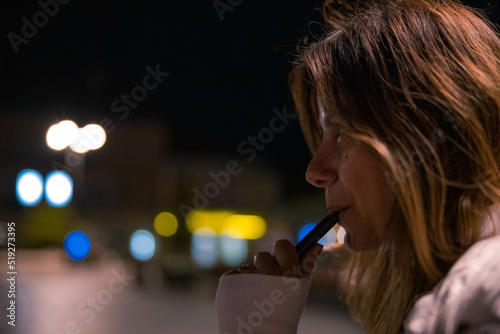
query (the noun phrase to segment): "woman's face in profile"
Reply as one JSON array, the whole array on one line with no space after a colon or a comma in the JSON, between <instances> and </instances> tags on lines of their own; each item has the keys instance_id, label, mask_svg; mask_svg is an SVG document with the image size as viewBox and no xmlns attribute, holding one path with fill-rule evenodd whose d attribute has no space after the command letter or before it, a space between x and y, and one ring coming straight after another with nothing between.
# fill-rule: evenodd
<instances>
[{"instance_id":1,"label":"woman's face in profile","mask_svg":"<svg viewBox=\"0 0 500 334\"><path fill-rule=\"evenodd\" d=\"M329 211L340 211L339 224L346 230L345 244L348 249L355 252L377 249L384 237L384 232L396 200L395 195L388 183L381 165L374 155L360 145L350 140L336 126L327 120L323 109L320 104L320 118L324 135L321 143L307 169L306 176L307 181L317 187L324 188L326 204Z\"/></svg>"}]
</instances>

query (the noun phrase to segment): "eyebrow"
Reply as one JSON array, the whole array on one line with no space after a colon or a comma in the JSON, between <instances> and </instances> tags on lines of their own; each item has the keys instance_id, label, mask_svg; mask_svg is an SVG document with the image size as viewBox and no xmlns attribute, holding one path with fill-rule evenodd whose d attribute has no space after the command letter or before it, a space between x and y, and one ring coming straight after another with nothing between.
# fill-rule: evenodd
<instances>
[{"instance_id":1,"label":"eyebrow","mask_svg":"<svg viewBox=\"0 0 500 334\"><path fill-rule=\"evenodd\" d=\"M324 129L335 127L335 123L331 122L331 121L326 115L326 113L320 113L320 126Z\"/></svg>"},{"instance_id":2,"label":"eyebrow","mask_svg":"<svg viewBox=\"0 0 500 334\"><path fill-rule=\"evenodd\" d=\"M321 127L324 128L328 126L339 127L338 125L342 123L338 117L334 117L333 121L331 118L327 117L324 106L322 104L320 99L319 98L317 99L319 114L319 122Z\"/></svg>"}]
</instances>

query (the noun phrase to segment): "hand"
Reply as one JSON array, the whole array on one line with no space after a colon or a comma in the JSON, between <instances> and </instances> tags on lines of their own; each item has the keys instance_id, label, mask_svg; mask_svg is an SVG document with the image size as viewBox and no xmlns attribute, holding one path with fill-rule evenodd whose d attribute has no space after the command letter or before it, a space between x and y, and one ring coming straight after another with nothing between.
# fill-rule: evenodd
<instances>
[{"instance_id":1,"label":"hand","mask_svg":"<svg viewBox=\"0 0 500 334\"><path fill-rule=\"evenodd\" d=\"M272 254L268 252L260 252L254 256L253 264L243 264L237 269L233 269L225 273L224 275L229 275L243 273L260 273L264 274L282 276L304 278L308 277L313 269L316 258L320 253L323 247L322 245L316 244L303 258L301 262L300 260L294 246L287 240L278 240L274 245Z\"/></svg>"}]
</instances>

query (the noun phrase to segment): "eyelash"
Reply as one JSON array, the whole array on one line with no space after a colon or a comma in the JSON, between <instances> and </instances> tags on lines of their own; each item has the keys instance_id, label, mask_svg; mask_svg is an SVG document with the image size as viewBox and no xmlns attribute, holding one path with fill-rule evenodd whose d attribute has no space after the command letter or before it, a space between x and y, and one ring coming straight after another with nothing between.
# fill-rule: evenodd
<instances>
[{"instance_id":1,"label":"eyelash","mask_svg":"<svg viewBox=\"0 0 500 334\"><path fill-rule=\"evenodd\" d=\"M337 130L337 132L333 138L337 143L340 143L341 137L344 133L344 130L340 128L336 128L337 127L331 126L333 127L337 129L336 132ZM325 135L325 133L322 134Z\"/></svg>"},{"instance_id":2,"label":"eyelash","mask_svg":"<svg viewBox=\"0 0 500 334\"><path fill-rule=\"evenodd\" d=\"M327 121L329 122L324 122L327 124L325 124L323 129L325 130L325 126L327 128L332 128L336 130L337 132L334 137L336 140L340 140L340 138L344 132L344 131L340 125L339 123L333 122Z\"/></svg>"}]
</instances>

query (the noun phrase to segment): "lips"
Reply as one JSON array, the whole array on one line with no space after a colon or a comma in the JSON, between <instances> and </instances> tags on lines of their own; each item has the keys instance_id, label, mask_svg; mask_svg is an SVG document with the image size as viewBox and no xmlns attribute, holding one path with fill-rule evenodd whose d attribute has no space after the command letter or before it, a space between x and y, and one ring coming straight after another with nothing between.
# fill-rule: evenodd
<instances>
[{"instance_id":1,"label":"lips","mask_svg":"<svg viewBox=\"0 0 500 334\"><path fill-rule=\"evenodd\" d=\"M332 206L328 206L327 209L332 213L337 211L341 211L346 209L348 207L344 207L336 206L337 207Z\"/></svg>"},{"instance_id":2,"label":"lips","mask_svg":"<svg viewBox=\"0 0 500 334\"><path fill-rule=\"evenodd\" d=\"M338 211L339 213L339 223L340 223L345 212L346 211L350 208L349 207L343 206L328 206L328 211L330 211L332 213Z\"/></svg>"}]
</instances>

